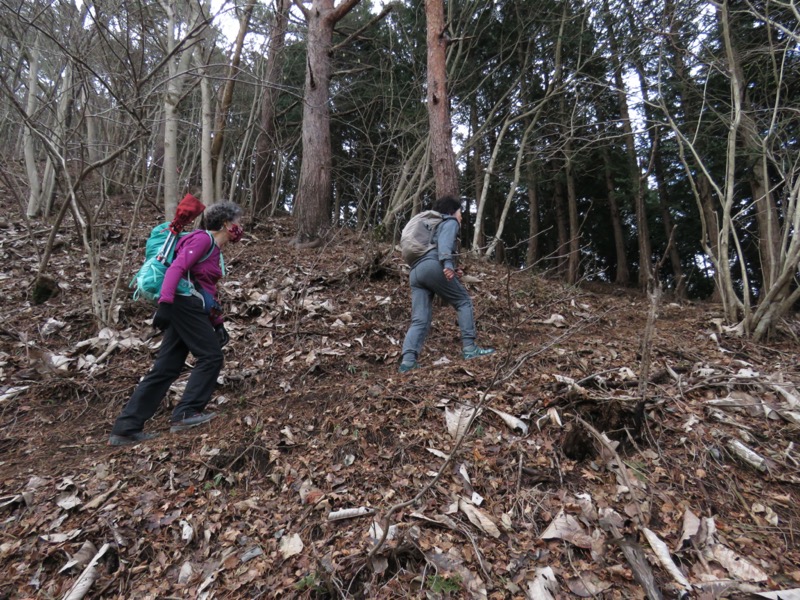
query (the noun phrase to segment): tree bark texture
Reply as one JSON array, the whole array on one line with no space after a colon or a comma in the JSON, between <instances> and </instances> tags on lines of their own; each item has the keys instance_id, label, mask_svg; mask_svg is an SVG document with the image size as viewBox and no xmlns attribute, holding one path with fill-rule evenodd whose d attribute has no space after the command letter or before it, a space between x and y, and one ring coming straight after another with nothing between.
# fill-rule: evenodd
<instances>
[{"instance_id":1,"label":"tree bark texture","mask_svg":"<svg viewBox=\"0 0 800 600\"><path fill-rule=\"evenodd\" d=\"M669 244L669 240L674 235L672 217L669 210L669 196L664 167L660 150L659 128L655 127L656 120L650 99L649 87L647 83L646 70L640 57L633 55L632 63L637 73L647 122L651 125L647 129L652 150L655 176L666 242L669 246L668 251L674 279L674 293L679 298L686 298L686 284L677 244ZM629 0L625 1L629 31L635 31L636 25L634 17L635 9Z\"/></svg>"},{"instance_id":2,"label":"tree bark texture","mask_svg":"<svg viewBox=\"0 0 800 600\"><path fill-rule=\"evenodd\" d=\"M536 264L540 260L541 256L539 241L540 224L539 219L539 201L535 171L532 164L528 163L526 170L526 180L529 209L529 214L528 243L526 255L526 267L530 267Z\"/></svg>"},{"instance_id":3,"label":"tree bark texture","mask_svg":"<svg viewBox=\"0 0 800 600\"><path fill-rule=\"evenodd\" d=\"M254 188L253 192L255 213L259 214L267 210L273 203L272 192L277 145L275 134L276 128L275 119L277 102L279 94L279 85L282 75L285 39L291 0L276 0L276 7L270 35L261 102L260 130L256 143Z\"/></svg>"},{"instance_id":4,"label":"tree bark texture","mask_svg":"<svg viewBox=\"0 0 800 600\"><path fill-rule=\"evenodd\" d=\"M610 217L614 240L616 265L615 282L620 285L628 285L630 281L630 277L627 259L624 234L619 206L617 202L615 184L612 172L610 154L607 147L602 149L604 165L604 171L606 190L606 195L609 205Z\"/></svg>"},{"instance_id":5,"label":"tree bark texture","mask_svg":"<svg viewBox=\"0 0 800 600\"><path fill-rule=\"evenodd\" d=\"M239 67L244 40L248 30L255 3L255 0L250 0L246 6L240 20L239 30L234 43L234 47L223 90L219 103L216 116L214 130L214 136L210 151L212 172L214 173L214 188L217 199L222 197L222 169L218 168L223 146L225 126L232 101L236 77Z\"/></svg>"},{"instance_id":6,"label":"tree bark texture","mask_svg":"<svg viewBox=\"0 0 800 600\"><path fill-rule=\"evenodd\" d=\"M430 128L431 156L437 198L446 195L459 196L458 175L452 145L452 127L450 119L446 63L447 39L443 0L425 0L427 27L427 104Z\"/></svg>"},{"instance_id":7,"label":"tree bark texture","mask_svg":"<svg viewBox=\"0 0 800 600\"><path fill-rule=\"evenodd\" d=\"M558 273L562 274L566 271L567 263L567 253L569 248L568 225L568 217L565 210L565 195L563 178L557 174L553 199L557 233L558 244L555 257L556 268Z\"/></svg>"},{"instance_id":8,"label":"tree bark texture","mask_svg":"<svg viewBox=\"0 0 800 600\"><path fill-rule=\"evenodd\" d=\"M604 12L611 51L611 59L625 146L632 188L633 204L636 217L636 224L638 244L639 264L638 281L640 289L645 290L651 277L652 271L651 245L644 196L645 187L642 178L637 156L622 66L619 56L620 52L609 6L608 0L604 0Z\"/></svg>"},{"instance_id":9,"label":"tree bark texture","mask_svg":"<svg viewBox=\"0 0 800 600\"><path fill-rule=\"evenodd\" d=\"M571 143L568 140L565 150L567 157L565 163L565 173L567 193L568 216L569 228L569 255L567 263L567 283L572 284L576 284L579 278L580 254L580 235L575 181L573 172L571 152L572 153Z\"/></svg>"},{"instance_id":10,"label":"tree bark texture","mask_svg":"<svg viewBox=\"0 0 800 600\"><path fill-rule=\"evenodd\" d=\"M35 136L30 126L26 125L24 129L24 153L29 189L29 196L27 208L27 217L37 217L41 209L41 183L39 175L35 140ZM28 50L29 73L26 106L26 114L30 119L37 109L38 99L37 95L38 91L39 51L37 42L35 40Z\"/></svg>"},{"instance_id":11,"label":"tree bark texture","mask_svg":"<svg viewBox=\"0 0 800 600\"><path fill-rule=\"evenodd\" d=\"M168 52L177 54L169 62L169 73L170 77L166 87L164 102L164 195L165 217L169 221L174 215L177 207L179 191L178 160L178 105L182 99L183 86L193 53L193 47L178 50L178 45L180 41L177 36L180 29L180 18L177 14L174 0L166 0L161 3L168 15L168 22L166 31ZM193 14L188 20L190 24L197 16Z\"/></svg>"},{"instance_id":12,"label":"tree bark texture","mask_svg":"<svg viewBox=\"0 0 800 600\"><path fill-rule=\"evenodd\" d=\"M333 0L313 0L311 10L304 9L308 24L307 58L303 110L302 135L302 159L299 186L295 202L294 213L297 223L297 236L296 241L298 245L315 245L319 239L321 231L330 225L331 199L331 174L332 164L330 130L329 88L331 72L330 52L334 25L357 4L359 0L349 0L335 8Z\"/></svg>"}]
</instances>

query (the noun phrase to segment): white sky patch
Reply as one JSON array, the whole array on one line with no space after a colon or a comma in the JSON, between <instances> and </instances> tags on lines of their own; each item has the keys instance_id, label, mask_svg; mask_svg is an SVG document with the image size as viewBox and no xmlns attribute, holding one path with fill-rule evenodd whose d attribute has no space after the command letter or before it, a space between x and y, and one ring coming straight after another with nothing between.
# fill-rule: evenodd
<instances>
[{"instance_id":1,"label":"white sky patch","mask_svg":"<svg viewBox=\"0 0 800 600\"><path fill-rule=\"evenodd\" d=\"M232 44L238 34L240 25L236 13L236 7L235 3L228 0L211 0L211 12L214 25L220 29L225 37L227 43Z\"/></svg>"}]
</instances>

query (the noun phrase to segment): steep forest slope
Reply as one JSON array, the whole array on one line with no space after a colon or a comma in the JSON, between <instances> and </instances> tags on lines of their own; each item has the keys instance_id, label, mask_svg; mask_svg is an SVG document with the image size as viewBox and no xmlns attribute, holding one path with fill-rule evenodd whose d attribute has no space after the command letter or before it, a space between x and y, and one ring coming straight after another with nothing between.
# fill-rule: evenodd
<instances>
[{"instance_id":1,"label":"steep forest slope","mask_svg":"<svg viewBox=\"0 0 800 600\"><path fill-rule=\"evenodd\" d=\"M653 325L645 386L638 381L651 301L633 292L609 287L573 287L492 264L466 261L481 342L499 349L491 358L462 362L453 310L438 306L420 370L397 374L400 346L410 314L409 291L398 253L387 245L337 230L324 247L309 251L292 250L293 224L280 219L249 227L244 242L225 252L229 272L223 291L232 339L212 406L220 415L209 427L169 435L168 408L180 392L184 374L149 427L163 436L130 449L106 446L111 423L153 358L160 339L149 329L150 308L124 295L114 322L99 332L91 317L90 288L80 244L65 228L50 262L60 292L44 304L33 305L28 293L47 228L6 217L0 223L0 283L4 300L0 338L0 598L81 598L79 578L91 581L90 598L377 598L674 597L689 587L706 599L734 590L799 588L800 400L795 319L767 347L723 335L716 305L661 303ZM126 282L140 259L137 247L123 257L126 208L101 225L107 281L111 286L122 263ZM157 216L153 210L134 238L141 244Z\"/></svg>"}]
</instances>

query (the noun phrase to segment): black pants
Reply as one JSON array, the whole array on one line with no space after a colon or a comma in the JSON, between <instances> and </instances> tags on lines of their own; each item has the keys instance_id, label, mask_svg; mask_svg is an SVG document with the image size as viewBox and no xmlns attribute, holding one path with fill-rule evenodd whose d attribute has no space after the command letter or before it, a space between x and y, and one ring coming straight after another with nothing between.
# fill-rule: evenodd
<instances>
[{"instance_id":1,"label":"black pants","mask_svg":"<svg viewBox=\"0 0 800 600\"><path fill-rule=\"evenodd\" d=\"M172 383L179 377L189 352L195 357L196 361L181 400L173 412L172 420L176 421L203 410L210 400L224 360L222 349L200 299L192 296L176 296L172 312L172 321L164 333L159 353L151 370L139 384L113 426L112 433L118 435L131 435L142 430L145 422L154 415Z\"/></svg>"}]
</instances>

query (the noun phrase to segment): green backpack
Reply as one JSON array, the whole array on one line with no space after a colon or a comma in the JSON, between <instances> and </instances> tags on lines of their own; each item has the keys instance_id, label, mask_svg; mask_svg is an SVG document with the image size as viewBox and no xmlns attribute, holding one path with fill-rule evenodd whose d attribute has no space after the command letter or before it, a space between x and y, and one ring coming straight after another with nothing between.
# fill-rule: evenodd
<instances>
[{"instance_id":1,"label":"green backpack","mask_svg":"<svg viewBox=\"0 0 800 600\"><path fill-rule=\"evenodd\" d=\"M153 304L157 304L161 293L161 289L167 269L174 259L177 242L180 238L193 232L183 233L176 235L170 228L170 222L165 222L153 228L146 243L145 252L145 260L129 285L134 291L133 295L134 299L142 298ZM182 278L179 283L176 292L179 295L187 296L196 294L195 288L187 273L187 278ZM214 248L214 242L212 234L206 231L212 243L207 253L199 263L209 258Z\"/></svg>"}]
</instances>

